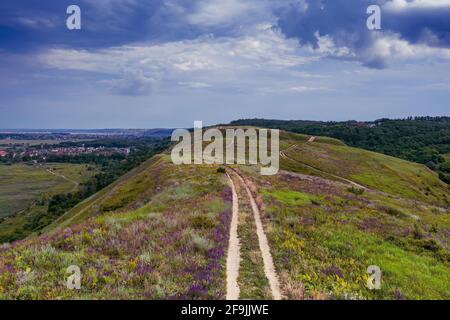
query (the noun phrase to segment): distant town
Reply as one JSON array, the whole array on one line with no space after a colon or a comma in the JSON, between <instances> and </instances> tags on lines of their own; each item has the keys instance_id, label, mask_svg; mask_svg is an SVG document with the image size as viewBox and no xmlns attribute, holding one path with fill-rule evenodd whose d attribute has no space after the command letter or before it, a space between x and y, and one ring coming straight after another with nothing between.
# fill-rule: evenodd
<instances>
[{"instance_id":1,"label":"distant town","mask_svg":"<svg viewBox=\"0 0 450 320\"><path fill-rule=\"evenodd\" d=\"M131 150L130 148L119 148L115 147L111 148L101 147L58 147L54 148L47 145L35 146L28 146L27 145L17 148L11 148L9 152L7 149L0 149L0 157L4 158L8 158L14 159L19 158L24 159L41 160L45 161L48 157L52 155L57 156L76 156L78 155L89 154L107 156L111 156L114 154L120 154L128 156Z\"/></svg>"},{"instance_id":2,"label":"distant town","mask_svg":"<svg viewBox=\"0 0 450 320\"><path fill-rule=\"evenodd\" d=\"M0 130L0 158L2 162L12 162L31 161L36 162L57 161L63 158L74 158L83 156L92 157L109 157L116 156L121 158L127 157L136 147L133 142L143 139L159 139L169 137L173 129L111 129L89 130L45 130L47 129L33 130L18 129L12 130Z\"/></svg>"}]
</instances>

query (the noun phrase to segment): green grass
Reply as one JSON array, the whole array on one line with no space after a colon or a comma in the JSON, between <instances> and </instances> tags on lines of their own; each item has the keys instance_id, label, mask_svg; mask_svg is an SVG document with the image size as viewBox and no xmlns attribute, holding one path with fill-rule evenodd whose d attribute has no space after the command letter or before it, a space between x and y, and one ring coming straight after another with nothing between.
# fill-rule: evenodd
<instances>
[{"instance_id":1,"label":"green grass","mask_svg":"<svg viewBox=\"0 0 450 320\"><path fill-rule=\"evenodd\" d=\"M60 177L47 172L45 167L41 167L23 164L17 164L13 165L0 165L0 217L4 217L12 214L24 209L43 196L52 194L68 192L73 189L74 184ZM88 174L86 165L70 164L49 164L47 167L54 168L56 172L63 175L69 179L79 182L84 181Z\"/></svg>"},{"instance_id":2,"label":"green grass","mask_svg":"<svg viewBox=\"0 0 450 320\"><path fill-rule=\"evenodd\" d=\"M305 255L312 254L319 258L318 252L326 252L328 265L339 265L343 272L342 282L334 278L319 284L324 290L335 286L334 295L341 298L351 295L358 291L361 297L372 298L389 298L393 299L403 297L410 299L450 299L450 273L447 265L428 256L418 255L395 245L376 236L365 233L349 225L340 226L326 224L315 230L313 241L314 245L306 250ZM365 282L360 279L365 279L367 266L376 265L382 269L382 285L380 291L371 291L366 288ZM317 259L308 267L318 270Z\"/></svg>"},{"instance_id":3,"label":"green grass","mask_svg":"<svg viewBox=\"0 0 450 320\"><path fill-rule=\"evenodd\" d=\"M62 229L74 224L81 223L92 217L107 211L112 211L122 209L126 206L132 204L133 200L137 200L140 195L138 191L145 188L147 192L152 192L153 189L143 183L136 189L135 183L142 180L152 172L149 168L157 167L158 163L163 160L167 160L165 155L158 155L146 161L142 164L124 175L110 185L83 201L59 218L53 223L44 229L45 232L49 232ZM155 183L156 179L147 179L147 181L155 187ZM114 208L114 210L109 210Z\"/></svg>"},{"instance_id":4,"label":"green grass","mask_svg":"<svg viewBox=\"0 0 450 320\"><path fill-rule=\"evenodd\" d=\"M253 168L245 168L245 172L259 186L258 190L263 197L264 209L262 213L276 268L279 275L283 291L288 299L449 299L449 284L450 274L448 262L450 258L448 232L450 228L449 210L405 197L372 191L356 192L347 185L323 179L307 179L285 174L272 177L262 177ZM366 271L370 265L378 265L383 273L381 290L369 290L366 286L367 276Z\"/></svg>"},{"instance_id":5,"label":"green grass","mask_svg":"<svg viewBox=\"0 0 450 320\"><path fill-rule=\"evenodd\" d=\"M240 290L240 294L239 298L244 300L249 299L253 300L264 299L272 299L268 280L264 272L263 261L256 232L256 226L253 213L246 190L241 186L237 177L232 175L238 196L239 202L238 236L240 244L240 265L238 283Z\"/></svg>"},{"instance_id":6,"label":"green grass","mask_svg":"<svg viewBox=\"0 0 450 320\"><path fill-rule=\"evenodd\" d=\"M293 191L289 190L275 190L271 192L267 190L263 190L260 192L264 195L269 195L278 201L288 206L299 206L311 204L315 204L320 203L320 198L316 196L300 192Z\"/></svg>"},{"instance_id":7,"label":"green grass","mask_svg":"<svg viewBox=\"0 0 450 320\"><path fill-rule=\"evenodd\" d=\"M296 161L281 158L281 165L283 169L320 176L329 179L346 182L340 178L349 179L370 188L398 196L405 197L444 206L449 206L450 198L447 185L440 180L436 174L424 166L381 154L334 143L316 141L312 143L304 143L304 136L297 137L293 133L281 134L281 145L285 149L294 144L298 147L287 152L288 156Z\"/></svg>"},{"instance_id":8,"label":"green grass","mask_svg":"<svg viewBox=\"0 0 450 320\"><path fill-rule=\"evenodd\" d=\"M157 157L116 184L99 198L94 197L99 202L93 204L83 222L75 225L71 219L64 220L65 228L52 229L52 233L0 247L0 299L223 299L225 294L225 254L228 241L231 197L225 174L218 174L215 168L208 166L195 167L191 166L176 167L170 163L166 157ZM153 188L154 182L148 183L149 193L142 196L137 194L129 205L139 207L134 210L107 212L101 212L101 204L106 203L119 191L129 191L128 183L139 180L144 177L148 177L142 181L162 181ZM74 264L80 267L82 274L82 290L69 291L65 286L66 268ZM167 201L167 199L182 199L179 201Z\"/></svg>"},{"instance_id":9,"label":"green grass","mask_svg":"<svg viewBox=\"0 0 450 320\"><path fill-rule=\"evenodd\" d=\"M3 218L0 224L0 242L23 237L27 235L30 231L25 231L21 229L32 219L47 212L48 200L55 194L72 192L78 189L76 183L80 183L88 179L88 177L94 174L96 170L88 170L87 165L71 164L49 164L46 166L37 166L22 164L16 164L12 165L0 165L0 218ZM50 167L57 175L51 174L46 170ZM60 177L65 176L67 179Z\"/></svg>"},{"instance_id":10,"label":"green grass","mask_svg":"<svg viewBox=\"0 0 450 320\"><path fill-rule=\"evenodd\" d=\"M299 134L291 132L285 131L281 131L283 141L284 140L290 140L300 142L307 142L311 137L311 135ZM315 141L313 142L317 143L324 144L336 145L345 146L345 143L344 143L340 140L334 138L326 137L316 137Z\"/></svg>"}]
</instances>

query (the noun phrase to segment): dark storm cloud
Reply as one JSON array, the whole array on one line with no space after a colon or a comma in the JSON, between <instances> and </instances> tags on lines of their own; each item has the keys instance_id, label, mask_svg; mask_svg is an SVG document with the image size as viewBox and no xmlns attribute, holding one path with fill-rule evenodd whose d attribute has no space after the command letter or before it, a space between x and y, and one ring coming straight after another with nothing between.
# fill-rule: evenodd
<instances>
[{"instance_id":1,"label":"dark storm cloud","mask_svg":"<svg viewBox=\"0 0 450 320\"><path fill-rule=\"evenodd\" d=\"M372 67L381 67L385 65L383 59L371 54L369 59L366 51L373 45L374 39L373 32L366 29L366 10L369 5L377 4L383 7L382 16L383 33L394 33L410 43L423 43L433 47L450 47L450 6L443 7L429 6L408 6L395 10L387 10L392 1L380 0L276 0L249 0L245 1L227 0L218 1L212 0L153 0L149 1L135 0L49 0L45 1L22 0L0 2L0 50L12 52L32 52L50 47L61 47L81 49L92 49L123 45L128 43L150 41L161 42L196 38L204 34L212 34L216 36L233 36L259 22L255 17L265 10L267 17L274 17L279 27L286 36L297 39L303 44L318 45L317 31L321 36L329 36L337 47L349 48L351 55L347 56L339 55L334 58L359 60ZM65 28L66 8L71 4L78 4L82 10L82 31L70 31ZM230 15L224 14L233 6L238 9ZM239 10L248 10L241 16L236 17ZM196 13L195 23L189 18ZM211 8L216 8L211 15Z\"/></svg>"},{"instance_id":2,"label":"dark storm cloud","mask_svg":"<svg viewBox=\"0 0 450 320\"><path fill-rule=\"evenodd\" d=\"M318 45L317 31L321 36L329 36L334 42L337 47L348 47L353 55L339 58L360 60L370 67L381 68L386 65L383 57L379 57L374 54L367 58L367 52L375 40L374 33L366 28L366 23L368 16L366 12L369 5L376 4L382 6L382 34L397 34L403 39L413 44L422 43L434 47L450 47L450 6L442 7L423 6L419 7L412 6L394 10L384 6L391 1L377 0L358 0L354 1L342 0L305 0L291 3L287 6L278 9L277 14L279 18L278 25L286 36L299 39L301 44L309 44L317 49Z\"/></svg>"},{"instance_id":3,"label":"dark storm cloud","mask_svg":"<svg viewBox=\"0 0 450 320\"><path fill-rule=\"evenodd\" d=\"M83 0L79 1L67 0L50 0L44 1L23 0L19 1L1 1L0 6L0 49L13 52L22 51L33 51L37 49L56 46L83 49L110 47L140 41L157 40L164 41L185 38L194 38L200 34L199 30L187 27L183 24L180 16L192 8L191 1L177 1L177 6L175 7L162 0L143 1L133 0ZM78 31L69 31L66 27L66 8L73 3L80 6L82 14L82 29Z\"/></svg>"},{"instance_id":4,"label":"dark storm cloud","mask_svg":"<svg viewBox=\"0 0 450 320\"><path fill-rule=\"evenodd\" d=\"M412 43L424 43L430 46L437 47L450 47L450 6L446 8L413 8L404 10L392 11L387 10L384 15L384 26L389 30L399 33L405 39Z\"/></svg>"},{"instance_id":5,"label":"dark storm cloud","mask_svg":"<svg viewBox=\"0 0 450 320\"><path fill-rule=\"evenodd\" d=\"M315 34L319 32L321 36L328 35L332 36L337 45L342 46L357 47L365 45L369 34L366 25L366 9L373 1L367 0L353 1L350 6L348 0L312 0L308 1L293 2L289 6L283 7L278 10L279 19L278 23L283 32L289 37L294 37L299 39L302 44L310 44L317 48L318 40Z\"/></svg>"},{"instance_id":6,"label":"dark storm cloud","mask_svg":"<svg viewBox=\"0 0 450 320\"><path fill-rule=\"evenodd\" d=\"M44 1L23 0L19 1L0 1L0 50L14 52L24 52L51 47L59 47L83 49L96 49L122 45L130 43L147 41L162 42L187 39L193 39L204 34L212 34L216 36L232 35L241 28L241 23L235 25L235 20L225 21L207 26L190 22L188 16L202 10L205 5L215 5L214 1L206 0L193 1L189 0L151 0L147 1L139 0L50 0ZM82 29L78 31L69 31L66 27L66 8L72 4L80 5L82 16ZM253 6L259 6L258 2L251 0ZM215 3L220 7L221 1ZM252 21L252 17L247 17L249 21ZM266 7L261 3L261 9ZM239 1L233 1L233 5ZM211 19L215 18L214 14Z\"/></svg>"}]
</instances>

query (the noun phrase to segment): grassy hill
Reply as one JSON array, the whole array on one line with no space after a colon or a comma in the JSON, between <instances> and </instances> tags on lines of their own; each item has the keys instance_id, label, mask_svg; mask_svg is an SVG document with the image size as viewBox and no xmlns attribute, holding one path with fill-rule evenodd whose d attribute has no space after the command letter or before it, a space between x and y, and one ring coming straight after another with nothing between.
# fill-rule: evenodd
<instances>
[{"instance_id":1,"label":"grassy hill","mask_svg":"<svg viewBox=\"0 0 450 320\"><path fill-rule=\"evenodd\" d=\"M147 298L193 298L206 297L219 299L224 297L224 254L227 243L230 201L230 193L221 174L211 167L174 167L167 155L158 155L125 177L114 185L88 200L81 206L67 215L52 227L52 231L39 237L17 242L12 245L3 245L0 250L0 298L36 299L87 298L93 299L112 298L116 299ZM70 265L79 265L83 271L83 286L80 292L67 290L63 282L66 277L66 268ZM114 212L107 211L107 206L115 206Z\"/></svg>"},{"instance_id":2,"label":"grassy hill","mask_svg":"<svg viewBox=\"0 0 450 320\"><path fill-rule=\"evenodd\" d=\"M262 127L275 128L300 133L318 136L327 136L339 139L351 146L365 149L389 155L427 165L431 169L439 173L440 178L446 183L450 183L450 163L446 156L450 151L450 117L411 117L406 119L382 119L370 122L354 121L332 122L295 120L286 121L280 120L252 119L245 119L231 122L231 125L250 125Z\"/></svg>"},{"instance_id":3,"label":"grassy hill","mask_svg":"<svg viewBox=\"0 0 450 320\"><path fill-rule=\"evenodd\" d=\"M305 138L289 135L289 139L282 144L297 146L284 152L289 157L282 160L283 171L278 175L270 178L262 177L251 167L242 167L244 175L251 179L263 204L265 225L285 294L292 299L327 299L331 298L348 299L372 298L393 299L432 299L449 298L449 237L450 219L448 207L449 192L446 185L438 179L437 174L420 165L378 154L337 144L317 141L308 144ZM364 286L367 278L366 270L369 265L378 265L383 273L383 285L380 291L370 291ZM348 183L350 181L359 184L367 190Z\"/></svg>"},{"instance_id":4,"label":"grassy hill","mask_svg":"<svg viewBox=\"0 0 450 320\"><path fill-rule=\"evenodd\" d=\"M261 176L256 166L232 166L226 169L240 174L248 185L259 209L283 296L289 299L446 299L450 298L449 244L450 224L448 186L439 180L437 174L422 165L347 146L338 140L318 137L312 142L310 136L282 132L281 137L281 172L275 176ZM77 298L100 299L164 299L179 298L224 299L226 289L226 250L228 245L232 198L229 182L223 168L215 165L174 165L166 153L155 156L63 215L39 235L0 247L0 298L43 299ZM264 272L249 213L250 204L240 203L241 212L238 233L242 243L241 275L238 280L243 298L269 298L267 284L261 277ZM82 269L82 287L80 291L72 291L65 288L66 267L77 264ZM381 290L368 290L366 268L371 265L378 265L383 273ZM246 197L242 184L238 189L239 199Z\"/></svg>"},{"instance_id":5,"label":"grassy hill","mask_svg":"<svg viewBox=\"0 0 450 320\"><path fill-rule=\"evenodd\" d=\"M289 170L314 174L327 178L339 180L336 176L351 180L366 187L385 192L395 196L410 198L445 206L450 205L450 199L447 185L439 179L437 174L422 165L377 153L346 146L331 139L319 138L312 143L307 142L307 136L292 134L287 134L282 146L289 150L284 152L287 157L282 163Z\"/></svg>"}]
</instances>

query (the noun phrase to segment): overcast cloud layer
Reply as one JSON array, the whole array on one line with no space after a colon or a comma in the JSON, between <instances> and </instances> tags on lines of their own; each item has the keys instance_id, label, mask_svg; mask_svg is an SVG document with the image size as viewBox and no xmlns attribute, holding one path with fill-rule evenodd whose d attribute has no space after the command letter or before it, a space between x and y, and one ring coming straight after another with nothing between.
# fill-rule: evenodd
<instances>
[{"instance_id":1,"label":"overcast cloud layer","mask_svg":"<svg viewBox=\"0 0 450 320\"><path fill-rule=\"evenodd\" d=\"M450 92L450 0L184 0L76 0L82 11L82 31L70 31L65 27L66 7L75 1L51 0L43 2L23 0L0 2L0 115L0 127L157 127L190 126L195 119L211 123L224 122L241 117L260 117L306 119L371 119L379 117L399 117L411 115L448 115ZM366 28L367 6L377 3L382 9L382 31L371 31Z\"/></svg>"}]
</instances>

